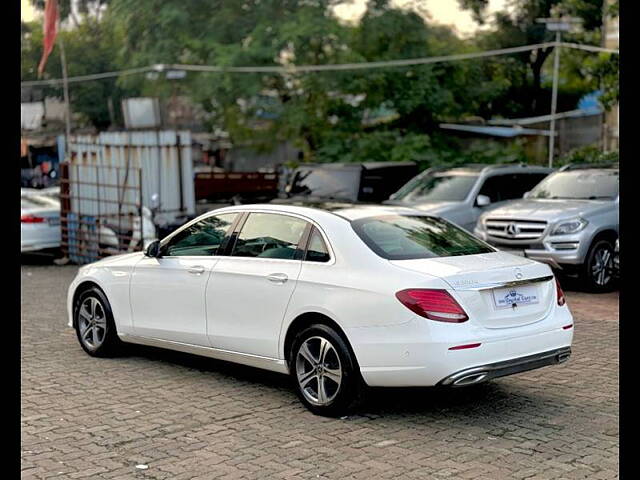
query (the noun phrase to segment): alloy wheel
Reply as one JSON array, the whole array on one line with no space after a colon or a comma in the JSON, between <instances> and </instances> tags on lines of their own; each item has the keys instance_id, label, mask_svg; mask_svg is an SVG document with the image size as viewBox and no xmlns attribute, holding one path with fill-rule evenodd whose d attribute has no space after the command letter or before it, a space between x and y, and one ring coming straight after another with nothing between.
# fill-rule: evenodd
<instances>
[{"instance_id":1,"label":"alloy wheel","mask_svg":"<svg viewBox=\"0 0 640 480\"><path fill-rule=\"evenodd\" d=\"M104 307L100 301L95 297L92 296L85 299L81 304L78 317L79 336L83 344L88 348L92 350L98 349L103 343L105 339L107 330L107 319Z\"/></svg>"},{"instance_id":2,"label":"alloy wheel","mask_svg":"<svg viewBox=\"0 0 640 480\"><path fill-rule=\"evenodd\" d=\"M299 386L305 398L314 405L326 405L332 402L338 394L342 380L342 367L337 351L330 341L320 336L313 336L304 341L300 347L296 359L296 373Z\"/></svg>"},{"instance_id":3,"label":"alloy wheel","mask_svg":"<svg viewBox=\"0 0 640 480\"><path fill-rule=\"evenodd\" d=\"M594 282L599 286L604 286L608 284L612 278L613 266L613 258L611 249L603 245L594 252L593 261L591 268L591 275Z\"/></svg>"}]
</instances>

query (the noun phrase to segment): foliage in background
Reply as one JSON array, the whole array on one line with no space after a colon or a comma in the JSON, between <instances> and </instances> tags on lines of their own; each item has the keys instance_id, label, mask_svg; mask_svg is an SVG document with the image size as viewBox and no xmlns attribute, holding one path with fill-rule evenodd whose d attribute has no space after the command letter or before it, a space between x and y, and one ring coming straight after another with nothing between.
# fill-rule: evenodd
<instances>
[{"instance_id":1,"label":"foliage in background","mask_svg":"<svg viewBox=\"0 0 640 480\"><path fill-rule=\"evenodd\" d=\"M518 117L548 113L550 79L546 60L552 49L537 52L458 62L396 68L305 74L270 74L190 73L182 80L167 80L164 74L130 76L71 85L72 108L98 128L106 128L112 120L108 107L110 101L119 123L121 97L144 95L166 98L176 95L187 96L206 110L208 130L225 129L234 143L268 151L285 140L302 150L306 161L334 161L414 160L425 166L444 163L519 161L526 159L522 143L506 144L492 140L462 141L439 132L439 122L456 122L471 118ZM512 0L513 16L499 11L489 29L463 41L448 27L431 24L416 8L398 8L386 0L370 0L362 20L356 24L341 23L331 12L340 0L188 0L82 0L74 13L69 9L71 0L61 0L62 17L72 28L61 33L66 45L70 76L164 63L234 66L256 66L346 63L444 55L549 41L551 36L534 18L550 15L554 7L584 18L585 31L565 39L598 44L603 0ZM558 104L560 111L573 109L581 96L605 85L604 102L617 100L617 63L610 59L597 60L592 54L574 52L563 57ZM38 21L22 27L22 80L33 80L42 49L42 29ZM462 6L471 10L479 21L483 21L487 0L459 0ZM46 78L61 76L57 46L47 65ZM60 87L46 89L45 93L61 96ZM40 9L44 0L31 0Z\"/></svg>"},{"instance_id":2,"label":"foliage in background","mask_svg":"<svg viewBox=\"0 0 640 480\"><path fill-rule=\"evenodd\" d=\"M569 152L557 160L557 166L574 163L608 163L619 162L619 151L604 152L596 146L587 146L580 148L574 149Z\"/></svg>"}]
</instances>

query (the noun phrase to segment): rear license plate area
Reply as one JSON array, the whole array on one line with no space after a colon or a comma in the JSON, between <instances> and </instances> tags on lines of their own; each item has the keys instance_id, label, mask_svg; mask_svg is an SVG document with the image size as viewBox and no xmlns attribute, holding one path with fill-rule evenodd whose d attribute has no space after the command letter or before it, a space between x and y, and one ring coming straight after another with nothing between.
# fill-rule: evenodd
<instances>
[{"instance_id":1,"label":"rear license plate area","mask_svg":"<svg viewBox=\"0 0 640 480\"><path fill-rule=\"evenodd\" d=\"M540 300L538 286L532 284L526 285L527 284L518 286L496 289L492 290L492 294L495 308L500 309L510 308L516 306L521 306L537 304Z\"/></svg>"}]
</instances>

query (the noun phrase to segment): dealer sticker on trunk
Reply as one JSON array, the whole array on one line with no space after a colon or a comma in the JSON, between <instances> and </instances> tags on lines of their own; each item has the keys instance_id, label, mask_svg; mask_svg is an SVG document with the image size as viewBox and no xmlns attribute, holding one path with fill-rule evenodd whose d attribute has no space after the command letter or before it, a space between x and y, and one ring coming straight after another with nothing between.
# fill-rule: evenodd
<instances>
[{"instance_id":1,"label":"dealer sticker on trunk","mask_svg":"<svg viewBox=\"0 0 640 480\"><path fill-rule=\"evenodd\" d=\"M507 308L515 306L534 304L539 303L538 288L534 285L526 285L522 286L498 289L493 290L494 301L496 308Z\"/></svg>"}]
</instances>

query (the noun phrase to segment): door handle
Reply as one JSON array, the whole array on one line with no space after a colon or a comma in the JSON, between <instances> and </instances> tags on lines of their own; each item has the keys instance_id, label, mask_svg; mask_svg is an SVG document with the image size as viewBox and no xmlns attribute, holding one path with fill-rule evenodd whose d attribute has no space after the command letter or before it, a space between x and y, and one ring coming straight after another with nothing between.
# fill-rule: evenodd
<instances>
[{"instance_id":1,"label":"door handle","mask_svg":"<svg viewBox=\"0 0 640 480\"><path fill-rule=\"evenodd\" d=\"M205 270L206 269L202 266L196 265L198 266L192 266L187 269L189 273L194 274L202 274Z\"/></svg>"},{"instance_id":2,"label":"door handle","mask_svg":"<svg viewBox=\"0 0 640 480\"><path fill-rule=\"evenodd\" d=\"M267 275L267 279L272 282L275 283L283 284L284 283L288 280L288 276L286 274L282 273L275 273L273 274Z\"/></svg>"}]
</instances>

